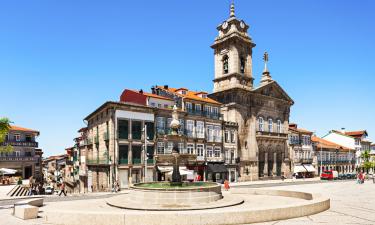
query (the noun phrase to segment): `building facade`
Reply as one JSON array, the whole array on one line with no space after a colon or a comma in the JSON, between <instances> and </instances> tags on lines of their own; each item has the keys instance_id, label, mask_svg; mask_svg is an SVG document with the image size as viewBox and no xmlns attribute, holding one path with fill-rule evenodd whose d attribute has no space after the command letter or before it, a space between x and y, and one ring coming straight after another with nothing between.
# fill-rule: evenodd
<instances>
[{"instance_id":1,"label":"building facade","mask_svg":"<svg viewBox=\"0 0 375 225\"><path fill-rule=\"evenodd\" d=\"M39 131L34 130L17 126L11 126L8 134L7 134L3 145L9 145L13 147L13 152L9 153L0 153L0 168L6 168L18 170L15 176L19 176L23 178L23 179L27 179L32 176L38 181L43 180L43 174L40 169L41 163L41 158L43 153L41 149L38 149L38 143L35 139L40 135Z\"/></svg>"},{"instance_id":2,"label":"building facade","mask_svg":"<svg viewBox=\"0 0 375 225\"><path fill-rule=\"evenodd\" d=\"M322 171L329 170L335 170L339 173L352 173L356 171L355 164L355 150L338 144L319 137L313 136L312 141L314 142L315 154L317 158L318 170L318 174L321 174Z\"/></svg>"},{"instance_id":3,"label":"building facade","mask_svg":"<svg viewBox=\"0 0 375 225\"><path fill-rule=\"evenodd\" d=\"M229 18L219 25L217 29L219 33L212 47L214 51L215 72L213 93L208 96L223 104L220 111L225 121L238 123L238 155L240 159L239 166L239 181L247 181L277 177L282 175L289 176L291 171L291 164L288 143L288 128L290 109L294 102L282 88L273 80L267 67L268 57L266 52L264 56L265 66L259 86L254 85L254 79L252 71L252 52L255 44L248 33L249 26L244 21L237 18L234 11L234 4L232 4Z\"/></svg>"},{"instance_id":4,"label":"building facade","mask_svg":"<svg viewBox=\"0 0 375 225\"><path fill-rule=\"evenodd\" d=\"M298 128L297 124L289 124L289 143L290 151L292 162L293 173L301 173L298 175L305 177L314 177L316 171L317 165L317 161L315 160L314 153L313 145L311 139L313 132L304 129Z\"/></svg>"}]
</instances>

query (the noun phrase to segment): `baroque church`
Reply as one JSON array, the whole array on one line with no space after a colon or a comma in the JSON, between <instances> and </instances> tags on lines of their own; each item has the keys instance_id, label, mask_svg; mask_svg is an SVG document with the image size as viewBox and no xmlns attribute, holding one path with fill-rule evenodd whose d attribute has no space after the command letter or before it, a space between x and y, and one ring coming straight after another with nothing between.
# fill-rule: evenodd
<instances>
[{"instance_id":1,"label":"baroque church","mask_svg":"<svg viewBox=\"0 0 375 225\"><path fill-rule=\"evenodd\" d=\"M223 104L221 110L224 120L238 123L238 152L240 160L239 170L240 176L239 181L249 181L261 179L271 179L275 177L285 176L289 176L291 172L291 160L288 148L288 133L290 109L294 102L275 80L273 80L267 67L268 57L267 53L264 54L264 58L265 65L259 86L254 85L254 79L252 71L252 53L253 49L256 45L248 34L249 25L235 16L235 10L233 2L230 9L230 17L217 27L218 35L211 47L214 51L215 72L213 93L208 96Z\"/></svg>"}]
</instances>

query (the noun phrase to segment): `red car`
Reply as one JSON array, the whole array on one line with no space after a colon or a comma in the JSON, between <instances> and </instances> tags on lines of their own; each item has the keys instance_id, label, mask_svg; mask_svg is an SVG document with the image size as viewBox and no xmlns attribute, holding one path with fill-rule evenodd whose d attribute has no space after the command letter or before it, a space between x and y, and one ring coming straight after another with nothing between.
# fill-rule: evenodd
<instances>
[{"instance_id":1,"label":"red car","mask_svg":"<svg viewBox=\"0 0 375 225\"><path fill-rule=\"evenodd\" d=\"M336 171L330 170L326 170L328 171L323 171L323 173L321 173L320 178L322 180L333 180L338 178L338 172Z\"/></svg>"}]
</instances>

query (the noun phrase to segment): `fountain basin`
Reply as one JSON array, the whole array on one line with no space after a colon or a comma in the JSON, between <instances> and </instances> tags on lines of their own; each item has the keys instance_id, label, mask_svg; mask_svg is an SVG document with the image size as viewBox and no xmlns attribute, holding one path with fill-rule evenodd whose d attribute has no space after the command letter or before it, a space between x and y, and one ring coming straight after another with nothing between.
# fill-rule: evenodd
<instances>
[{"instance_id":1,"label":"fountain basin","mask_svg":"<svg viewBox=\"0 0 375 225\"><path fill-rule=\"evenodd\" d=\"M217 201L223 198L221 190L221 186L215 183L207 182L196 182L192 183L184 182L179 185L174 184L169 182L152 182L148 183L143 183L137 184L130 188L131 190L129 194L129 200L136 202L143 202L147 204L162 205L167 205L184 206L204 203L208 203L212 202Z\"/></svg>"}]
</instances>

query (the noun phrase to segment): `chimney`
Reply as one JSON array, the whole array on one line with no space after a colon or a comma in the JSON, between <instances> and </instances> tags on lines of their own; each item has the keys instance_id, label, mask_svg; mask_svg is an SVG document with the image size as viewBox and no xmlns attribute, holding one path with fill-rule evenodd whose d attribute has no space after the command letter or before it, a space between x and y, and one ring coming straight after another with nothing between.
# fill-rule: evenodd
<instances>
[{"instance_id":1,"label":"chimney","mask_svg":"<svg viewBox=\"0 0 375 225\"><path fill-rule=\"evenodd\" d=\"M345 128L341 128L341 133L345 134L346 133L346 129Z\"/></svg>"},{"instance_id":2,"label":"chimney","mask_svg":"<svg viewBox=\"0 0 375 225\"><path fill-rule=\"evenodd\" d=\"M143 94L143 89L140 89L139 92L141 94Z\"/></svg>"},{"instance_id":3,"label":"chimney","mask_svg":"<svg viewBox=\"0 0 375 225\"><path fill-rule=\"evenodd\" d=\"M168 89L169 88L168 85L164 85L164 89Z\"/></svg>"},{"instance_id":4,"label":"chimney","mask_svg":"<svg viewBox=\"0 0 375 225\"><path fill-rule=\"evenodd\" d=\"M152 94L156 94L155 87L156 86L152 86L151 88L152 92Z\"/></svg>"}]
</instances>

